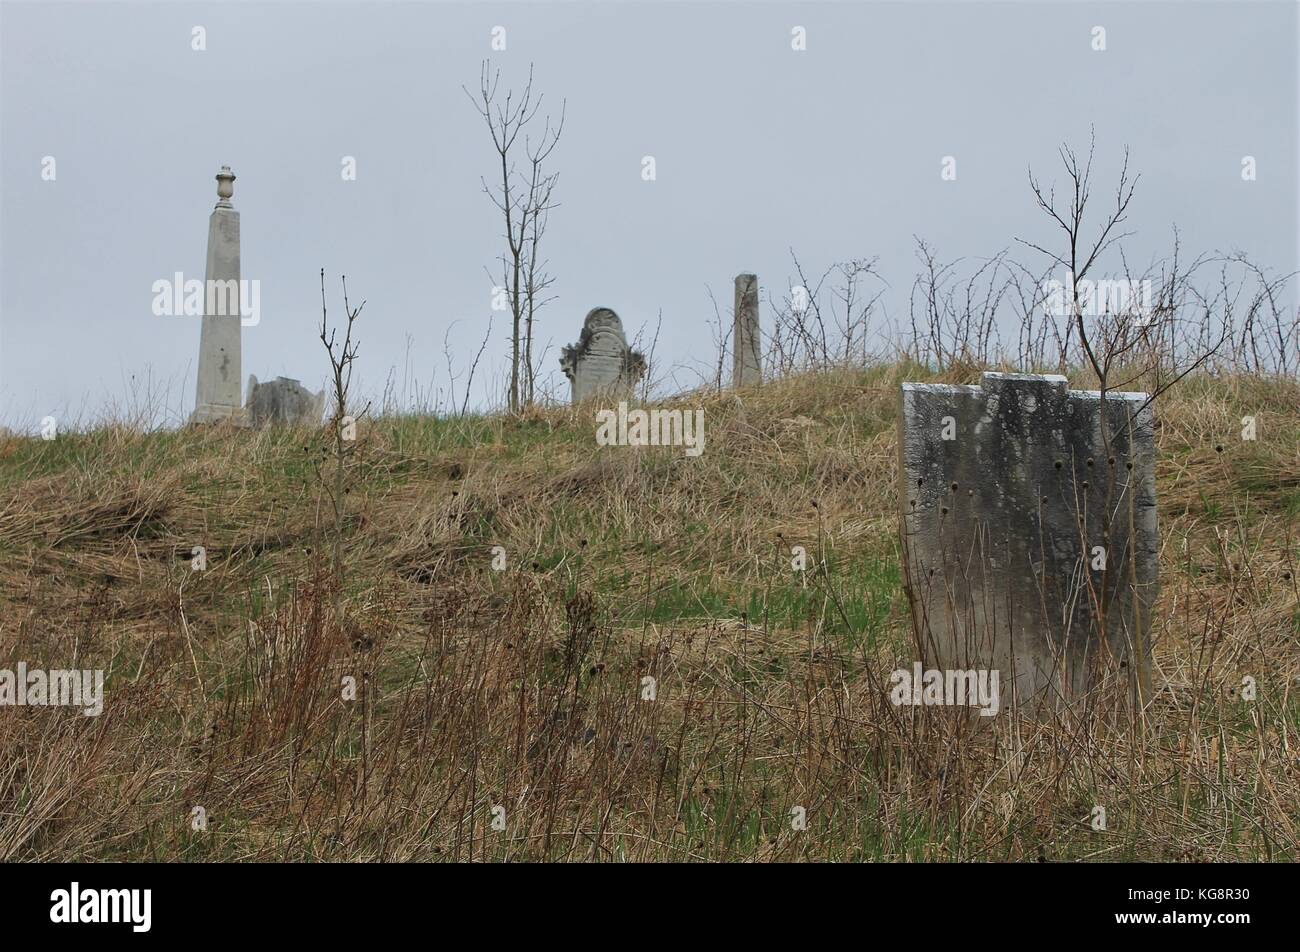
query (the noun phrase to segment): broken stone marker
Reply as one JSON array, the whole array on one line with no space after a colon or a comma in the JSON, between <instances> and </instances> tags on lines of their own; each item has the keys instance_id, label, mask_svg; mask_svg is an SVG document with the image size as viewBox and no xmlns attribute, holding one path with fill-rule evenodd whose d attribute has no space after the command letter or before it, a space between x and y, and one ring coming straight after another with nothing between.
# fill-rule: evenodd
<instances>
[{"instance_id":1,"label":"broken stone marker","mask_svg":"<svg viewBox=\"0 0 1300 952\"><path fill-rule=\"evenodd\" d=\"M735 278L735 295L733 327L733 388L761 383L761 335L759 323L758 284L756 274L742 273Z\"/></svg>"},{"instance_id":2,"label":"broken stone marker","mask_svg":"<svg viewBox=\"0 0 1300 952\"><path fill-rule=\"evenodd\" d=\"M904 578L921 662L946 670L999 669L1004 704L1036 699L1067 700L1103 683L1121 684L1140 700L1149 698L1150 615L1158 584L1153 414L1145 393L1106 392L1104 406L1098 391L1071 391L1064 376L984 373L981 387L903 383L899 429L899 484Z\"/></svg>"},{"instance_id":3,"label":"broken stone marker","mask_svg":"<svg viewBox=\"0 0 1300 952\"><path fill-rule=\"evenodd\" d=\"M316 425L320 423L325 403L325 390L313 393L304 388L298 380L282 377L266 383L260 383L255 375L250 375L248 383L247 413L253 426L260 427L270 424L281 425Z\"/></svg>"},{"instance_id":4,"label":"broken stone marker","mask_svg":"<svg viewBox=\"0 0 1300 952\"><path fill-rule=\"evenodd\" d=\"M559 364L572 386L572 402L577 403L593 397L627 396L646 371L644 355L629 349L619 316L610 308L598 307L588 312L578 344L563 347Z\"/></svg>"},{"instance_id":5,"label":"broken stone marker","mask_svg":"<svg viewBox=\"0 0 1300 952\"><path fill-rule=\"evenodd\" d=\"M227 165L216 174L218 201L210 217L207 251L204 315L202 319L197 377L196 406L190 423L210 423L226 421L242 425L246 423L241 397L240 216L231 203L235 176Z\"/></svg>"}]
</instances>

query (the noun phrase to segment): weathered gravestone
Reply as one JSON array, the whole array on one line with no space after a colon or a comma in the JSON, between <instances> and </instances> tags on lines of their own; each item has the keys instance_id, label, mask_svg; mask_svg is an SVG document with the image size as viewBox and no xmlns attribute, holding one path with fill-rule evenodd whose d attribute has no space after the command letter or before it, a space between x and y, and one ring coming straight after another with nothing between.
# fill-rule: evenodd
<instances>
[{"instance_id":1,"label":"weathered gravestone","mask_svg":"<svg viewBox=\"0 0 1300 952\"><path fill-rule=\"evenodd\" d=\"M627 396L646 370L644 355L629 349L619 316L610 308L598 307L588 312L578 344L562 347L560 361L561 369L572 384L572 399L574 404L594 397Z\"/></svg>"},{"instance_id":2,"label":"weathered gravestone","mask_svg":"<svg viewBox=\"0 0 1300 952\"><path fill-rule=\"evenodd\" d=\"M761 383L761 336L759 320L758 284L756 274L742 273L735 278L735 292L733 326L733 388Z\"/></svg>"},{"instance_id":3,"label":"weathered gravestone","mask_svg":"<svg viewBox=\"0 0 1300 952\"><path fill-rule=\"evenodd\" d=\"M235 176L227 165L216 174L218 201L210 217L207 250L204 315L202 319L197 377L196 407L191 418L191 423L209 423L227 421L239 424L246 423L241 396L240 216L231 203Z\"/></svg>"},{"instance_id":4,"label":"weathered gravestone","mask_svg":"<svg viewBox=\"0 0 1300 952\"><path fill-rule=\"evenodd\" d=\"M984 373L981 386L902 384L899 431L899 490L902 513L903 568L920 659L929 668L999 670L1004 703L1070 699L1104 683L1121 683L1139 698L1148 698L1150 609L1156 593L1157 537L1152 410L1145 394L1107 392L1104 402L1096 391L1071 391L1063 376Z\"/></svg>"},{"instance_id":5,"label":"weathered gravestone","mask_svg":"<svg viewBox=\"0 0 1300 952\"><path fill-rule=\"evenodd\" d=\"M316 425L321 422L325 401L325 390L313 393L303 387L299 380L283 377L261 384L255 375L249 375L246 410L252 424L258 427L270 424L291 425Z\"/></svg>"}]
</instances>

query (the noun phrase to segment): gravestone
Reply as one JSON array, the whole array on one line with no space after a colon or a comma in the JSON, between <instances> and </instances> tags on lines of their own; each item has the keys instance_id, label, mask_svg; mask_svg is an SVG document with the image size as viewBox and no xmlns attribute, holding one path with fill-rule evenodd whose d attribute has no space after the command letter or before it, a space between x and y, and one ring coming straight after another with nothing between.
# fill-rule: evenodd
<instances>
[{"instance_id":1,"label":"gravestone","mask_svg":"<svg viewBox=\"0 0 1300 952\"><path fill-rule=\"evenodd\" d=\"M197 380L196 406L191 419L192 423L231 422L242 425L247 421L242 408L241 392L240 216L231 203L235 176L227 165L216 174L218 199L209 221L204 301L205 305L201 328Z\"/></svg>"},{"instance_id":2,"label":"gravestone","mask_svg":"<svg viewBox=\"0 0 1300 952\"><path fill-rule=\"evenodd\" d=\"M610 308L596 307L587 314L578 344L562 347L560 361L561 369L572 384L572 401L576 403L595 397L617 397L629 395L637 381L644 375L646 368L644 355L629 349L619 316Z\"/></svg>"},{"instance_id":3,"label":"gravestone","mask_svg":"<svg viewBox=\"0 0 1300 952\"><path fill-rule=\"evenodd\" d=\"M756 274L742 273L735 278L735 294L733 316L733 388L761 383L761 335L759 323L758 284Z\"/></svg>"},{"instance_id":4,"label":"gravestone","mask_svg":"<svg viewBox=\"0 0 1300 952\"><path fill-rule=\"evenodd\" d=\"M283 377L261 384L255 375L250 375L248 382L247 414L253 426L280 425L316 425L320 423L325 403L325 390L313 393L304 388L298 380Z\"/></svg>"},{"instance_id":5,"label":"gravestone","mask_svg":"<svg viewBox=\"0 0 1300 952\"><path fill-rule=\"evenodd\" d=\"M981 387L903 383L900 408L899 465L903 570L920 660L927 666L950 670L999 670L1004 703L1070 699L1104 683L1122 684L1139 699L1149 698L1150 613L1156 593L1157 538L1152 409L1145 393L1106 392L1104 404L1098 391L1071 391L1063 376L984 373Z\"/></svg>"}]
</instances>

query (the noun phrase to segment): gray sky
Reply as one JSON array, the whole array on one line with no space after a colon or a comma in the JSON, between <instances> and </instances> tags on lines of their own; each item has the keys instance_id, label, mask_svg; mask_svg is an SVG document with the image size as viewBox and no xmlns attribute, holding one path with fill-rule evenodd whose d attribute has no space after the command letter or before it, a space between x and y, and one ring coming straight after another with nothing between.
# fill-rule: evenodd
<instances>
[{"instance_id":1,"label":"gray sky","mask_svg":"<svg viewBox=\"0 0 1300 952\"><path fill-rule=\"evenodd\" d=\"M1297 4L1281 2L967 3L380 3L2 2L0 25L0 424L28 424L46 414L91 418L150 374L175 415L192 408L199 319L153 316L151 284L178 271L201 279L218 166L232 165L242 226L243 277L261 280L261 324L243 331L243 374L294 376L319 387L329 369L318 339L320 267L336 305L340 271L367 307L359 324L361 385L378 393L389 372L446 387L445 334L458 367L468 364L488 324L491 282L483 270L499 252L501 225L479 182L495 158L486 131L460 86L475 87L484 57L513 85L535 64L536 86L555 109L567 98L566 130L553 162L561 175L547 243L558 300L545 311L540 339L553 345L543 369L559 386L558 347L576 339L585 312L598 304L615 308L631 336L663 315L657 356L689 387L712 358L710 287L728 305L733 275L750 269L777 298L789 287L791 246L813 271L845 258L879 256L889 314L902 319L915 269L913 234L929 240L943 258L993 255L1019 236L1042 242L1053 237L1025 184L1028 164L1046 181L1062 178L1055 150L1063 139L1086 151L1089 125L1096 125L1098 193L1107 192L1125 143L1141 178L1130 216L1132 261L1168 251L1174 224L1190 252L1241 249L1272 270L1293 271L1297 260ZM475 390L505 370L506 325L500 313ZM1241 181L1242 156L1256 156L1258 181ZM942 156L957 158L957 181L940 181ZM490 51L491 28L506 27L507 51ZM792 26L807 28L807 51L791 50ZM642 156L656 157L657 181L641 180ZM357 181L341 180L344 155L357 157ZM1090 30L1106 27L1107 50L1092 51ZM207 50L191 50L193 26L206 27ZM55 156L57 181L41 181L41 161Z\"/></svg>"}]
</instances>

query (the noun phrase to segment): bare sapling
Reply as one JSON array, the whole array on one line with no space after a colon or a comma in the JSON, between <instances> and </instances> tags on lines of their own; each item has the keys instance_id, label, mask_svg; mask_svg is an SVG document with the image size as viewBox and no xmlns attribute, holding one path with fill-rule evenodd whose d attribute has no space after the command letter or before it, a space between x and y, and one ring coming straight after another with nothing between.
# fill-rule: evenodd
<instances>
[{"instance_id":1,"label":"bare sapling","mask_svg":"<svg viewBox=\"0 0 1300 952\"><path fill-rule=\"evenodd\" d=\"M333 447L333 470L327 479L323 473L321 481L330 500L333 513L332 552L333 599L335 619L339 621L344 577L344 528L347 473L347 460L354 451L356 419L349 411L348 400L354 363L359 351L359 341L353 337L354 326L365 305L364 299L354 310L349 304L345 275L342 282L346 319L343 341L337 341L338 328L329 327L324 280L324 268L321 272L322 317L320 337L331 363L334 408L330 423L330 437Z\"/></svg>"},{"instance_id":2,"label":"bare sapling","mask_svg":"<svg viewBox=\"0 0 1300 952\"><path fill-rule=\"evenodd\" d=\"M522 91L499 91L500 72L490 74L487 62L483 62L477 96L463 89L488 127L499 169L492 186L484 178L481 185L503 218L506 249L499 257L501 281L493 296L503 295L511 316L508 404L512 414L534 402L537 365L534 356L534 333L539 311L554 298L547 293L554 281L541 250L551 210L557 206L553 196L559 173L549 172L547 164L563 133L564 103L554 124L549 114L541 117L539 130L536 122L544 97L534 93L532 67Z\"/></svg>"}]
</instances>

